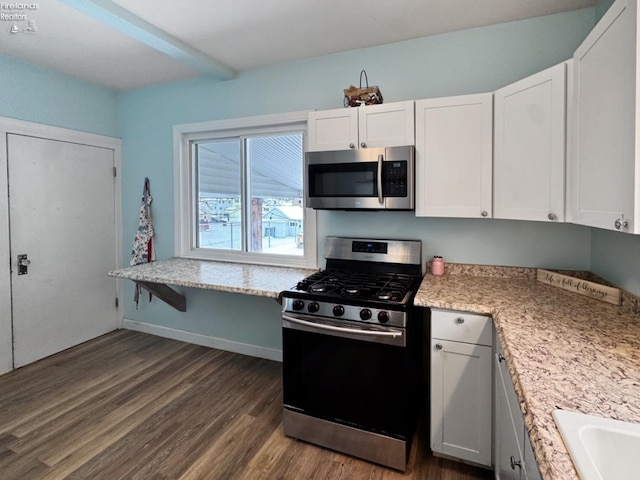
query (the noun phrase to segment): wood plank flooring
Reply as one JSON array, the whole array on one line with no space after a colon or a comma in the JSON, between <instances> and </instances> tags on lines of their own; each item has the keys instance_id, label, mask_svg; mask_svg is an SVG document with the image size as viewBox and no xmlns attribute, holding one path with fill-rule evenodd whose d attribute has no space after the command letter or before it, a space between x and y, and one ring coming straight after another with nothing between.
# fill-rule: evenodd
<instances>
[{"instance_id":1,"label":"wood plank flooring","mask_svg":"<svg viewBox=\"0 0 640 480\"><path fill-rule=\"evenodd\" d=\"M299 479L364 480L475 480L492 478L491 472L432 457L428 450L428 435L423 427L414 442L408 470L405 474L285 437L282 432L282 400L281 367L279 363L207 348L121 329L0 377L0 479L5 480L119 480L218 480Z\"/></svg>"}]
</instances>

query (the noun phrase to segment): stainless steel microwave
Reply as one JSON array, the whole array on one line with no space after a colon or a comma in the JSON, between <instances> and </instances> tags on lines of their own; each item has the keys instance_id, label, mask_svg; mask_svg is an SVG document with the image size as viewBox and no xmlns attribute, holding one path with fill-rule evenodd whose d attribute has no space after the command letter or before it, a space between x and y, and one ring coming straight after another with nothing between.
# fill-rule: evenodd
<instances>
[{"instance_id":1,"label":"stainless steel microwave","mask_svg":"<svg viewBox=\"0 0 640 480\"><path fill-rule=\"evenodd\" d=\"M306 189L305 196L305 206L316 209L371 210L414 210L414 171L415 167L413 146L382 148L366 148L353 150L335 151L307 152L305 156Z\"/></svg>"}]
</instances>

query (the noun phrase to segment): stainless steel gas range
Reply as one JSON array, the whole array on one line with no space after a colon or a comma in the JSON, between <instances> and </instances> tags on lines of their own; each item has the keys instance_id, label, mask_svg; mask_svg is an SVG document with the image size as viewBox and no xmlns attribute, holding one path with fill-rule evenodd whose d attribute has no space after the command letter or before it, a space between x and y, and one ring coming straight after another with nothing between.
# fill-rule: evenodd
<instances>
[{"instance_id":1,"label":"stainless steel gas range","mask_svg":"<svg viewBox=\"0 0 640 480\"><path fill-rule=\"evenodd\" d=\"M421 396L422 362L422 311L413 306L413 299L421 281L421 241L366 239L328 237L325 241L326 268L301 281L292 289L282 292L284 431L287 435L400 470L405 471L411 440L417 424Z\"/></svg>"}]
</instances>

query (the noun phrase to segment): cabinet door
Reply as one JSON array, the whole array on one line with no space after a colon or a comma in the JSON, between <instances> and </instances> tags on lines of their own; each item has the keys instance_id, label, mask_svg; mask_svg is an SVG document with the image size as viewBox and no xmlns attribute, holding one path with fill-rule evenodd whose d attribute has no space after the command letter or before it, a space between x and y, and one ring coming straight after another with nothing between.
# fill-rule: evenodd
<instances>
[{"instance_id":1,"label":"cabinet door","mask_svg":"<svg viewBox=\"0 0 640 480\"><path fill-rule=\"evenodd\" d=\"M492 217L492 93L423 100L416 102L416 216L461 217Z\"/></svg>"},{"instance_id":2,"label":"cabinet door","mask_svg":"<svg viewBox=\"0 0 640 480\"><path fill-rule=\"evenodd\" d=\"M525 428L524 435L523 455L524 457L524 468L523 468L525 480L542 480L542 478L533 450L528 433Z\"/></svg>"},{"instance_id":3,"label":"cabinet door","mask_svg":"<svg viewBox=\"0 0 640 480\"><path fill-rule=\"evenodd\" d=\"M345 108L330 110L309 112L308 119L308 140L307 151L318 151L347 150L351 148L357 148L358 142L358 108Z\"/></svg>"},{"instance_id":4,"label":"cabinet door","mask_svg":"<svg viewBox=\"0 0 640 480\"><path fill-rule=\"evenodd\" d=\"M514 422L511 412L507 388L513 389L504 362L500 362L498 354L496 354L495 369L496 373L495 378L496 387L495 392L495 422L496 426L495 433L496 446L495 451L495 477L499 480L520 480L522 476L522 470L521 466L523 461L521 444L524 433L524 426L521 415L519 422ZM507 377L505 380L505 372Z\"/></svg>"},{"instance_id":5,"label":"cabinet door","mask_svg":"<svg viewBox=\"0 0 640 480\"><path fill-rule=\"evenodd\" d=\"M638 165L638 156L636 138L638 97L636 93L636 51L637 47L636 16L637 5L635 1L616 1L574 53L574 96L573 145L570 172L571 222L607 229L633 232L638 230L634 204L636 197ZM629 222L627 228L623 221Z\"/></svg>"},{"instance_id":6,"label":"cabinet door","mask_svg":"<svg viewBox=\"0 0 640 480\"><path fill-rule=\"evenodd\" d=\"M357 108L359 115L359 148L374 147L386 147L410 145L414 145L415 141L414 128L414 101L392 103L361 107Z\"/></svg>"},{"instance_id":7,"label":"cabinet door","mask_svg":"<svg viewBox=\"0 0 640 480\"><path fill-rule=\"evenodd\" d=\"M562 63L517 82L494 92L494 178L493 189L495 218L542 221L564 221L565 189L565 142L566 66Z\"/></svg>"},{"instance_id":8,"label":"cabinet door","mask_svg":"<svg viewBox=\"0 0 640 480\"><path fill-rule=\"evenodd\" d=\"M491 347L433 339L431 348L431 448L435 452L487 466L491 465L492 440L491 423L492 418L491 387Z\"/></svg>"}]
</instances>

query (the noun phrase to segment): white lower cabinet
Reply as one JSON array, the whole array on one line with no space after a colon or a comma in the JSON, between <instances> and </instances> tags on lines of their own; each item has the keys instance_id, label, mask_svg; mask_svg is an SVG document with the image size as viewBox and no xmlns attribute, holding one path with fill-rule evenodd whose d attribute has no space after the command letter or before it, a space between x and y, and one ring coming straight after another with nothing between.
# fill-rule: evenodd
<instances>
[{"instance_id":1,"label":"white lower cabinet","mask_svg":"<svg viewBox=\"0 0 640 480\"><path fill-rule=\"evenodd\" d=\"M434 454L487 467L493 466L496 480L542 480L504 355L494 330L492 318L484 315L449 310L431 309L430 368L430 445Z\"/></svg>"},{"instance_id":2,"label":"white lower cabinet","mask_svg":"<svg viewBox=\"0 0 640 480\"><path fill-rule=\"evenodd\" d=\"M496 479L503 480L542 480L525 425L518 401L500 345L496 338L495 369L495 462L494 470Z\"/></svg>"},{"instance_id":3,"label":"white lower cabinet","mask_svg":"<svg viewBox=\"0 0 640 480\"><path fill-rule=\"evenodd\" d=\"M451 311L431 309L431 448L435 453L486 466L491 466L492 452L492 371L492 318L485 316Z\"/></svg>"},{"instance_id":4,"label":"white lower cabinet","mask_svg":"<svg viewBox=\"0 0 640 480\"><path fill-rule=\"evenodd\" d=\"M524 478L527 480L543 480L533 451L529 436L525 428L524 435L524 445L523 449L524 459L524 466L523 470L524 474Z\"/></svg>"}]
</instances>

